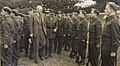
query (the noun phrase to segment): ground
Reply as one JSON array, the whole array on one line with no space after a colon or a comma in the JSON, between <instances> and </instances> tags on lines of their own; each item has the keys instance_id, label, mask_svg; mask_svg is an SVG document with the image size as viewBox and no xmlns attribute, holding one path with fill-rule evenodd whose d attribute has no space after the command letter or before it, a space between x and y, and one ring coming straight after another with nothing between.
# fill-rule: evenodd
<instances>
[{"instance_id":1,"label":"ground","mask_svg":"<svg viewBox=\"0 0 120 66\"><path fill-rule=\"evenodd\" d=\"M70 59L69 57L69 53L64 51L61 56L57 55L58 54L53 54L53 57L48 59L42 60L44 61L39 60L39 64L36 64L32 61L34 60L29 60L28 58L23 56L23 57L20 58L19 62L19 66L79 66L75 63L75 59Z\"/></svg>"},{"instance_id":2,"label":"ground","mask_svg":"<svg viewBox=\"0 0 120 66\"><path fill-rule=\"evenodd\" d=\"M75 62L75 59L70 59L69 56L69 52L63 51L61 56L57 55L58 54L53 54L53 57L48 59L42 60L44 61L39 60L39 64L35 64L32 59L31 61L29 58L24 56L24 53L20 54L22 55L20 59L19 60L18 66L79 66L81 65L77 65ZM120 49L119 47L118 53L117 66L120 66Z\"/></svg>"}]
</instances>

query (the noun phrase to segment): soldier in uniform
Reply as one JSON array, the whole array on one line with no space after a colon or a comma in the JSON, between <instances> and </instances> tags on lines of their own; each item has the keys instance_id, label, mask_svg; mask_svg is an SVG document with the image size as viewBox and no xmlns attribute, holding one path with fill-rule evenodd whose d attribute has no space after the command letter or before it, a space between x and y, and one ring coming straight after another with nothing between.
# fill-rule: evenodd
<instances>
[{"instance_id":1,"label":"soldier in uniform","mask_svg":"<svg viewBox=\"0 0 120 66\"><path fill-rule=\"evenodd\" d=\"M14 52L13 53L14 64L18 65L17 64L17 63L19 55L19 50L18 52L20 43L21 36L20 38L19 32L21 28L20 25L21 27L20 21L18 17L19 12L17 10L13 9L11 15L11 17L14 23L14 37L13 35L14 39L14 43L12 48Z\"/></svg>"},{"instance_id":2,"label":"soldier in uniform","mask_svg":"<svg viewBox=\"0 0 120 66\"><path fill-rule=\"evenodd\" d=\"M88 27L88 23L85 17L86 16L86 12L82 10L79 11L79 16L78 17L79 21L77 23L76 35L77 39L78 52L79 54L76 60L76 63L77 61L79 65L79 63L83 65L85 64L86 56L87 40L87 36L88 30L87 31ZM81 58L81 60L79 60L79 55Z\"/></svg>"},{"instance_id":3,"label":"soldier in uniform","mask_svg":"<svg viewBox=\"0 0 120 66\"><path fill-rule=\"evenodd\" d=\"M29 56L28 54L29 59L33 59L34 51L33 39L34 38L29 36L29 42L30 46L29 51ZM34 12L32 8L31 7L28 11L28 18L29 28L29 33L30 31L30 27L31 29L30 24L32 23L29 23L33 20L32 19Z\"/></svg>"},{"instance_id":4,"label":"soldier in uniform","mask_svg":"<svg viewBox=\"0 0 120 66\"><path fill-rule=\"evenodd\" d=\"M18 48L19 46L19 52L23 52L22 51L24 48L24 44L23 46L24 40L24 35L23 37L24 33L23 31L24 25L24 14L22 13L18 13L18 17L20 26L20 29L18 33L19 33L20 37L21 37L20 42Z\"/></svg>"},{"instance_id":5,"label":"soldier in uniform","mask_svg":"<svg viewBox=\"0 0 120 66\"><path fill-rule=\"evenodd\" d=\"M47 37L46 26L45 20L45 16L42 12L42 8L43 10L42 6L38 5L37 8L37 12L35 13L34 14L31 19L30 24L30 37L33 37L34 51L34 59L35 63L38 63L38 59L39 57L42 61L43 59L43 51L45 47L45 45L47 42L46 41Z\"/></svg>"},{"instance_id":6,"label":"soldier in uniform","mask_svg":"<svg viewBox=\"0 0 120 66\"><path fill-rule=\"evenodd\" d=\"M3 66L11 66L9 65L13 66L12 63L12 51L13 39L14 29L14 25L13 21L10 16L11 13L11 9L8 7L3 7L2 12L1 13L4 18L3 22L2 23L2 27L3 35L2 39L3 39L1 47L1 51L2 49L1 53L2 57L1 55L2 65Z\"/></svg>"},{"instance_id":7,"label":"soldier in uniform","mask_svg":"<svg viewBox=\"0 0 120 66\"><path fill-rule=\"evenodd\" d=\"M102 26L100 20L98 19L99 11L93 8L91 12L91 15L89 29L89 44L88 57L89 61L92 66L98 66L99 59L100 49L100 40L101 36Z\"/></svg>"},{"instance_id":8,"label":"soldier in uniform","mask_svg":"<svg viewBox=\"0 0 120 66\"><path fill-rule=\"evenodd\" d=\"M77 55L77 51L78 53L77 49L78 50L77 45L76 41L77 43L76 39L77 39L76 33L77 25L78 20L79 21L77 17L78 17L78 13L74 12L72 12L72 25L71 38L72 41L71 44L72 42L71 46L72 50L69 57L71 58L71 59L76 57Z\"/></svg>"},{"instance_id":9,"label":"soldier in uniform","mask_svg":"<svg viewBox=\"0 0 120 66\"><path fill-rule=\"evenodd\" d=\"M106 19L106 23L104 25L102 36L102 45L101 50L102 48L101 52L102 50L102 65L100 66L118 66L116 65L117 59L116 61L117 55L117 51L120 44L120 25L118 21L118 19L116 19L116 11L117 11L116 7L117 7L115 3L113 2L108 2L105 9L105 15L107 15Z\"/></svg>"},{"instance_id":10,"label":"soldier in uniform","mask_svg":"<svg viewBox=\"0 0 120 66\"><path fill-rule=\"evenodd\" d=\"M55 41L54 48L54 52L58 51L56 52L58 53L56 54L61 55L62 48L63 40L64 28L64 24L62 20L62 16L61 18L62 15L60 11L56 20L56 29L55 27L54 32L56 32Z\"/></svg>"},{"instance_id":11,"label":"soldier in uniform","mask_svg":"<svg viewBox=\"0 0 120 66\"><path fill-rule=\"evenodd\" d=\"M30 34L29 25L29 18L26 14L23 18L24 19L23 28L23 32L22 30L23 36L23 47L25 50L25 56L28 56L29 43Z\"/></svg>"},{"instance_id":12,"label":"soldier in uniform","mask_svg":"<svg viewBox=\"0 0 120 66\"><path fill-rule=\"evenodd\" d=\"M69 51L71 47L71 35L72 23L71 24L72 21L69 15L70 14L66 14L64 18L66 23L65 24L65 33L64 31L65 36L64 43L65 41L65 46L64 50L67 51Z\"/></svg>"},{"instance_id":13,"label":"soldier in uniform","mask_svg":"<svg viewBox=\"0 0 120 66\"><path fill-rule=\"evenodd\" d=\"M54 43L53 42L55 37L55 33L54 32L56 19L54 14L55 13L51 12L50 11L49 16L46 17L46 21L47 33L48 42L48 46L47 47L49 48L46 48L46 53L48 50L48 56L45 58L49 57L52 57L51 52L52 54L53 46Z\"/></svg>"}]
</instances>

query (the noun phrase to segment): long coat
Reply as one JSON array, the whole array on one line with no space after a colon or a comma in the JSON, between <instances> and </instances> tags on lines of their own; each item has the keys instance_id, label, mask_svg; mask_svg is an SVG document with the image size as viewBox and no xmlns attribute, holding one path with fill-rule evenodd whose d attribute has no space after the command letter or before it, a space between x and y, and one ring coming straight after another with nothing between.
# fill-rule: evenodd
<instances>
[{"instance_id":1,"label":"long coat","mask_svg":"<svg viewBox=\"0 0 120 66\"><path fill-rule=\"evenodd\" d=\"M102 50L105 51L112 51L110 52L114 51L118 51L117 50L120 44L120 25L119 21L114 17L116 16L111 16L107 18L106 21L106 22L103 29L102 38Z\"/></svg>"},{"instance_id":2,"label":"long coat","mask_svg":"<svg viewBox=\"0 0 120 66\"><path fill-rule=\"evenodd\" d=\"M30 26L30 34L33 34L33 38L37 38L38 42L39 40L39 45L40 47L45 45L46 43L47 32L46 31L46 26L45 15L43 13L39 14L37 12L32 15L34 16L31 16L30 21L29 28Z\"/></svg>"},{"instance_id":3,"label":"long coat","mask_svg":"<svg viewBox=\"0 0 120 66\"><path fill-rule=\"evenodd\" d=\"M5 18L3 22L2 21L2 26L4 37L4 42L3 40L4 44L12 45L11 44L13 43L13 39L14 29L14 25L13 21L10 16L5 16Z\"/></svg>"},{"instance_id":4,"label":"long coat","mask_svg":"<svg viewBox=\"0 0 120 66\"><path fill-rule=\"evenodd\" d=\"M13 44L13 34L14 34L14 23L13 23L13 20L12 20L9 15L7 15L4 18L3 22L2 22L2 26L1 27L2 27L2 31L4 32L2 33L2 45L1 45L1 49L2 51L1 51L1 55L3 56L1 58L3 62L7 63L7 64L10 64L12 59L12 56L11 56L11 50L13 50L11 49L11 46ZM8 45L8 49L6 49L4 48L4 44L7 44ZM8 50L9 49L9 50Z\"/></svg>"}]
</instances>

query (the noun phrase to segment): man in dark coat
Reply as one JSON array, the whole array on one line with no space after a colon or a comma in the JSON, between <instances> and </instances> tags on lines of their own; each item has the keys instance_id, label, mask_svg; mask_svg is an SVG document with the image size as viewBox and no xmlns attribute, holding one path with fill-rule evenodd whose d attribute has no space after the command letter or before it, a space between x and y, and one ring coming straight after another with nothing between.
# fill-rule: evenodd
<instances>
[{"instance_id":1,"label":"man in dark coat","mask_svg":"<svg viewBox=\"0 0 120 66\"><path fill-rule=\"evenodd\" d=\"M2 54L1 58L3 66L4 66L8 65L6 66L12 65L12 51L13 39L14 29L14 25L13 21L10 16L11 12L11 9L8 7L3 7L2 12L1 13L4 18L3 22L2 23L2 29L3 33L2 37L3 35L2 39L3 37L1 48L2 52L1 50L1 56Z\"/></svg>"},{"instance_id":2,"label":"man in dark coat","mask_svg":"<svg viewBox=\"0 0 120 66\"><path fill-rule=\"evenodd\" d=\"M28 57L29 55L29 59L33 59L34 51L34 50L33 37L28 36L30 37L29 42L30 46L29 50L29 54ZM31 7L28 11L28 19L29 29L29 33L31 28L32 27L30 27L33 16L34 12L32 8Z\"/></svg>"},{"instance_id":3,"label":"man in dark coat","mask_svg":"<svg viewBox=\"0 0 120 66\"><path fill-rule=\"evenodd\" d=\"M25 47L23 47L25 50L25 56L28 56L29 43L30 34L29 27L29 17L27 15L25 16L24 17L23 30L23 46Z\"/></svg>"},{"instance_id":4,"label":"man in dark coat","mask_svg":"<svg viewBox=\"0 0 120 66\"><path fill-rule=\"evenodd\" d=\"M54 45L55 45L54 49L55 53L57 50L57 54L60 55L61 55L62 49L63 40L64 30L64 24L61 16L63 15L60 13L59 13L57 18L56 21L56 29L53 31L56 31L56 36L55 37L56 41Z\"/></svg>"},{"instance_id":5,"label":"man in dark coat","mask_svg":"<svg viewBox=\"0 0 120 66\"><path fill-rule=\"evenodd\" d=\"M64 31L65 36L64 39L65 37L64 42L65 46L64 50L66 51L69 51L71 48L71 38L72 26L72 22L71 24L72 21L69 14L66 14L64 18L65 24L65 33Z\"/></svg>"},{"instance_id":6,"label":"man in dark coat","mask_svg":"<svg viewBox=\"0 0 120 66\"><path fill-rule=\"evenodd\" d=\"M78 17L78 13L74 12L72 14L72 19L71 17L72 21L72 25L71 38L71 44L72 42L71 46L72 50L69 57L71 58L71 59L76 57L77 55L78 49L76 41L77 43L76 38L77 40L77 29L76 31L77 27L77 22L79 21L77 17Z\"/></svg>"},{"instance_id":7,"label":"man in dark coat","mask_svg":"<svg viewBox=\"0 0 120 66\"><path fill-rule=\"evenodd\" d=\"M102 51L102 65L100 66L118 66L116 65L117 59L116 61L117 57L117 51L120 44L120 23L119 23L117 18L116 20L116 7L117 7L115 3L113 2L108 2L105 9L105 13L107 17L106 18L106 24L105 22L103 31L102 36L102 49L101 47Z\"/></svg>"},{"instance_id":8,"label":"man in dark coat","mask_svg":"<svg viewBox=\"0 0 120 66\"><path fill-rule=\"evenodd\" d=\"M47 57L52 57L51 53L52 53L52 50L53 50L53 42L55 37L55 33L54 33L54 30L56 27L55 27L55 22L56 22L55 14L52 12L49 13L49 16L46 16L47 38L48 38L48 44L47 45L48 45L48 48L46 48L46 52L48 52L48 54L47 54L48 56L46 57L47 58ZM47 46L46 47L47 47Z\"/></svg>"},{"instance_id":9,"label":"man in dark coat","mask_svg":"<svg viewBox=\"0 0 120 66\"><path fill-rule=\"evenodd\" d=\"M45 16L42 12L42 8L43 10L42 6L37 6L37 11L33 16L31 19L32 19L30 23L30 36L33 37L34 49L34 59L35 63L38 63L38 55L40 59L43 60L42 56L43 58L43 52L46 42L47 34L46 29Z\"/></svg>"},{"instance_id":10,"label":"man in dark coat","mask_svg":"<svg viewBox=\"0 0 120 66\"><path fill-rule=\"evenodd\" d=\"M20 13L18 11L13 9L11 15L11 17L14 23L14 33L13 37L14 41L13 46L12 48L14 52L13 53L13 57L14 61L13 59L15 65L16 64L17 66L17 63L19 55L19 48L20 42L21 36L20 38L19 32L21 28L20 25L21 27L20 20L18 17L18 13Z\"/></svg>"},{"instance_id":11,"label":"man in dark coat","mask_svg":"<svg viewBox=\"0 0 120 66\"><path fill-rule=\"evenodd\" d=\"M88 27L88 23L85 17L86 16L86 12L82 10L79 11L79 16L78 17L79 21L77 23L77 32L76 30L77 34L76 32L77 36L76 34L77 40L78 52L79 54L77 60L76 58L76 62L77 62L83 65L85 64L86 56L87 40ZM79 60L79 56L81 56L81 60Z\"/></svg>"},{"instance_id":12,"label":"man in dark coat","mask_svg":"<svg viewBox=\"0 0 120 66\"><path fill-rule=\"evenodd\" d=\"M89 29L89 46L88 50L89 48L88 53L88 57L89 61L92 66L98 66L99 59L100 49L100 40L101 36L102 26L100 20L98 19L99 11L95 9L92 9L91 14L90 22Z\"/></svg>"}]
</instances>

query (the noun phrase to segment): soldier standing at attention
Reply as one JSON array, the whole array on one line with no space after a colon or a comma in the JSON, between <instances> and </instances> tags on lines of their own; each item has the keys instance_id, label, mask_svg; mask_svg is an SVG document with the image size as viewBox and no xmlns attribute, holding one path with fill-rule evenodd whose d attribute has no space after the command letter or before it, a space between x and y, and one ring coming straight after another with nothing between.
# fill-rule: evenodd
<instances>
[{"instance_id":1,"label":"soldier standing at attention","mask_svg":"<svg viewBox=\"0 0 120 66\"><path fill-rule=\"evenodd\" d=\"M63 29L64 31L63 26L64 28L63 24L61 11L59 11L57 17L56 22L55 26L56 24L55 30L54 28L55 36L54 49L54 54L56 51L58 55L61 55L62 50L63 36Z\"/></svg>"},{"instance_id":2,"label":"soldier standing at attention","mask_svg":"<svg viewBox=\"0 0 120 66\"><path fill-rule=\"evenodd\" d=\"M1 52L2 58L1 56L2 61L2 65L5 66L9 66L9 65L13 66L12 63L13 57L12 56L13 54L12 53L13 39L14 29L14 25L13 21L10 16L12 10L8 7L3 7L1 13L1 14L4 18L3 23L2 21L2 25L3 37L2 36L3 39L1 47L2 52L1 50Z\"/></svg>"},{"instance_id":3,"label":"soldier standing at attention","mask_svg":"<svg viewBox=\"0 0 120 66\"><path fill-rule=\"evenodd\" d=\"M53 12L51 12L50 12L48 17L47 15L46 22L47 32L48 44L48 48L46 48L47 50L46 51L48 52L48 56L45 58L52 57L51 53L52 55L53 45L54 43L53 42L55 37L55 33L54 32L56 19Z\"/></svg>"},{"instance_id":4,"label":"soldier standing at attention","mask_svg":"<svg viewBox=\"0 0 120 66\"><path fill-rule=\"evenodd\" d=\"M77 22L79 21L77 17L78 17L78 13L76 12L72 12L72 19L71 17L72 21L72 25L71 38L72 41L70 42L72 43L71 46L72 50L69 57L72 59L76 57L77 55L78 49L77 44L77 40L76 42L77 38L77 33L76 35L77 31L76 28L77 30Z\"/></svg>"},{"instance_id":5,"label":"soldier standing at attention","mask_svg":"<svg viewBox=\"0 0 120 66\"><path fill-rule=\"evenodd\" d=\"M85 11L81 10L80 9L78 17L79 21L77 23L77 34L76 32L77 36L77 42L78 50L78 54L79 54L76 60L76 63L77 61L79 65L80 64L84 65L85 64L86 56L87 40L88 27L88 23L85 17L87 13ZM81 60L79 60L79 55L81 58Z\"/></svg>"},{"instance_id":6,"label":"soldier standing at attention","mask_svg":"<svg viewBox=\"0 0 120 66\"><path fill-rule=\"evenodd\" d=\"M88 50L89 48L88 53L88 57L89 61L92 66L98 66L99 59L100 49L100 42L102 27L102 25L99 19L98 20L99 11L93 8L91 12L90 24L89 29L89 45Z\"/></svg>"},{"instance_id":7,"label":"soldier standing at attention","mask_svg":"<svg viewBox=\"0 0 120 66\"><path fill-rule=\"evenodd\" d=\"M71 35L72 25L72 21L68 13L67 13L64 18L66 23L65 24L65 30L64 35L65 33L65 38L64 43L65 41L65 46L64 50L67 51L69 51L71 48Z\"/></svg>"},{"instance_id":8,"label":"soldier standing at attention","mask_svg":"<svg viewBox=\"0 0 120 66\"><path fill-rule=\"evenodd\" d=\"M117 51L120 44L120 25L118 19L116 19L117 10L116 6L117 7L115 3L113 2L108 2L105 9L105 15L107 16L106 19L106 23L104 25L102 36L102 45L101 50L102 48L101 52L102 50L102 65L100 66L118 66L116 65L117 59L116 61L117 57Z\"/></svg>"}]
</instances>

